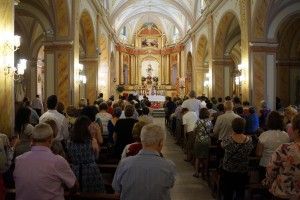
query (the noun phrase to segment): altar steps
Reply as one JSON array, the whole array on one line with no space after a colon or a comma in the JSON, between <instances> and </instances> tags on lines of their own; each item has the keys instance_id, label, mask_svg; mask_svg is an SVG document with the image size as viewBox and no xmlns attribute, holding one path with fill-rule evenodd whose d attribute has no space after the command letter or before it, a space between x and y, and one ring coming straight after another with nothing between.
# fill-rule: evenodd
<instances>
[{"instance_id":1,"label":"altar steps","mask_svg":"<svg viewBox=\"0 0 300 200\"><path fill-rule=\"evenodd\" d=\"M152 116L156 118L164 118L165 116L165 114L164 109L154 109L152 113Z\"/></svg>"}]
</instances>

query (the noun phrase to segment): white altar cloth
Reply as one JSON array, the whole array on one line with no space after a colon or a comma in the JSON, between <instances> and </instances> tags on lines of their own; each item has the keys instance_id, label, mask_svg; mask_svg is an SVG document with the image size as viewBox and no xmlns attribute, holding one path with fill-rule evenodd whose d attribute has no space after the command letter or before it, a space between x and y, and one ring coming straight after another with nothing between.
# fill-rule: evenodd
<instances>
[{"instance_id":1,"label":"white altar cloth","mask_svg":"<svg viewBox=\"0 0 300 200\"><path fill-rule=\"evenodd\" d=\"M150 102L164 102L165 100L165 96L161 95L147 95L148 98ZM140 97L139 95L139 100L142 100L143 98L142 94Z\"/></svg>"}]
</instances>

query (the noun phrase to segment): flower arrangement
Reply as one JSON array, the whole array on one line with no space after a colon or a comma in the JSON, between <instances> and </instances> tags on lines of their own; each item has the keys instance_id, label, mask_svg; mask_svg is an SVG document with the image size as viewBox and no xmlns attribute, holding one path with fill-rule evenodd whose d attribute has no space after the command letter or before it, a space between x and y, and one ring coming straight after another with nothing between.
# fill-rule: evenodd
<instances>
[{"instance_id":1,"label":"flower arrangement","mask_svg":"<svg viewBox=\"0 0 300 200\"><path fill-rule=\"evenodd\" d=\"M125 89L123 85L118 85L116 86L116 90L118 93L122 93Z\"/></svg>"}]
</instances>

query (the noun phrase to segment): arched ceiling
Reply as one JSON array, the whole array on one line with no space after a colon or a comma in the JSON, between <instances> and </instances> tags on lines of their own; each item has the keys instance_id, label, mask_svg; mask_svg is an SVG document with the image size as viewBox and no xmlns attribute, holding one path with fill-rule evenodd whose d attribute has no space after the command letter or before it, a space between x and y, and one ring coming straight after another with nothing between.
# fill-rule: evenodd
<instances>
[{"instance_id":1,"label":"arched ceiling","mask_svg":"<svg viewBox=\"0 0 300 200\"><path fill-rule=\"evenodd\" d=\"M174 26L178 29L180 37L184 37L185 33L186 33L188 28L194 25L198 14L198 10L194 8L199 8L199 1L203 7L203 0L137 0L109 0L107 4L110 16L109 17L111 24L118 34L123 27L128 25L128 24L136 30L131 31L135 33L140 26L141 28L141 24L148 23L153 23L157 25L168 37L170 31Z\"/></svg>"}]
</instances>

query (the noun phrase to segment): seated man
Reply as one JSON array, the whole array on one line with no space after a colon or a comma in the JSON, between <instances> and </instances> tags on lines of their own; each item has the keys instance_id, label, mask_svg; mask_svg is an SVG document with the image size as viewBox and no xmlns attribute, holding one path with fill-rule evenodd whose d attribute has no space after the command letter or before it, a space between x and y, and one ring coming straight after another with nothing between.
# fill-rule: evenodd
<instances>
[{"instance_id":1,"label":"seated man","mask_svg":"<svg viewBox=\"0 0 300 200\"><path fill-rule=\"evenodd\" d=\"M137 199L141 200L145 199L158 200L165 200L170 199L170 190L173 186L175 181L175 163L160 156L164 141L166 136L164 130L160 126L153 124L148 124L142 128L141 134L142 150L137 155L126 158L121 161L116 171L112 185L116 193L121 195L121 200L132 200Z\"/></svg>"},{"instance_id":2,"label":"seated man","mask_svg":"<svg viewBox=\"0 0 300 200\"><path fill-rule=\"evenodd\" d=\"M53 131L49 124L41 123L34 128L32 136L33 144L31 151L25 153L17 157L16 160L14 175L16 190L16 199L19 200L28 200L26 199L35 200L47 199L64 200L64 185L69 188L76 188L78 185L76 178L67 161L59 155L55 155L51 152L50 148L53 138Z\"/></svg>"}]
</instances>

